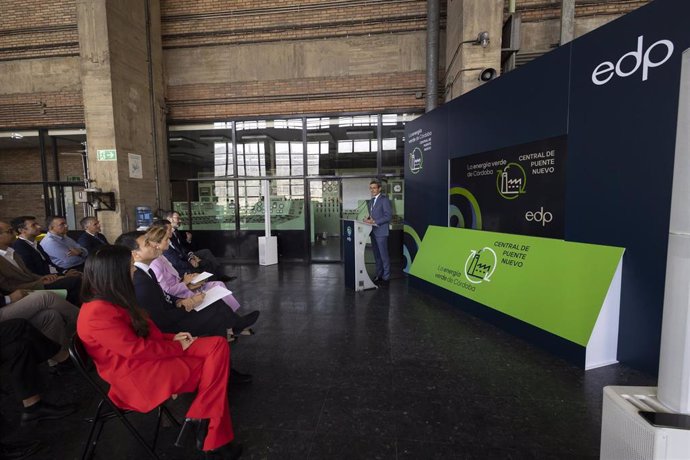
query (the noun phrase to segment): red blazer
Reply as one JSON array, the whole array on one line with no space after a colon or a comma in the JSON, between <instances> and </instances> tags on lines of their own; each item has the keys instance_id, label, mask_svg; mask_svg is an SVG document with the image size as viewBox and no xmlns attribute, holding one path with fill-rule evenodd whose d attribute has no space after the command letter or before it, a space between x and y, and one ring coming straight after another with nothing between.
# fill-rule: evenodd
<instances>
[{"instance_id":1,"label":"red blazer","mask_svg":"<svg viewBox=\"0 0 690 460\"><path fill-rule=\"evenodd\" d=\"M131 324L131 319L127 310L105 301L96 300L83 304L77 321L77 333L83 342L87 352L93 360L100 376L110 384L109 396L117 406L142 412L148 412L166 400L201 367L203 360L192 356L186 356L180 344L171 340L175 334L164 334L149 320L149 336L145 338L137 336Z\"/></svg>"}]
</instances>

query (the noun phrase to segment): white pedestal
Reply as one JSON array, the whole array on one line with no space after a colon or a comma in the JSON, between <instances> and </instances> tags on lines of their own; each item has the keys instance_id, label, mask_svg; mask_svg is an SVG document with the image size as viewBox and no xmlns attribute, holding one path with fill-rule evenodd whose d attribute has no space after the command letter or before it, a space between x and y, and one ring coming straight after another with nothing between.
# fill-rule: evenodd
<instances>
[{"instance_id":1,"label":"white pedestal","mask_svg":"<svg viewBox=\"0 0 690 460\"><path fill-rule=\"evenodd\" d=\"M638 387L608 386L604 387L600 458L604 460L677 460L690 459L690 430L686 430L656 427L650 424L638 414L638 411L671 412L657 400L657 387Z\"/></svg>"},{"instance_id":2,"label":"white pedestal","mask_svg":"<svg viewBox=\"0 0 690 460\"><path fill-rule=\"evenodd\" d=\"M278 264L277 237L273 236L268 237L258 237L259 257L259 265L269 265Z\"/></svg>"},{"instance_id":3,"label":"white pedestal","mask_svg":"<svg viewBox=\"0 0 690 460\"><path fill-rule=\"evenodd\" d=\"M690 414L690 209L687 204L690 199L690 181L688 181L688 171L690 167L690 134L687 127L690 122L690 49L683 52L682 63L674 170L668 245L660 356L658 387L659 398L667 407L679 413Z\"/></svg>"}]
</instances>

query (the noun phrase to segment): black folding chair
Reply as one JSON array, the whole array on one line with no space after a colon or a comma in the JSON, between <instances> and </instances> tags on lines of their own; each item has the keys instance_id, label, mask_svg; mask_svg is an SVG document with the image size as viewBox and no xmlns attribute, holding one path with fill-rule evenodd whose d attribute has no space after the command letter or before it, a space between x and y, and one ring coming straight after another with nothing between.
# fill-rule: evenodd
<instances>
[{"instance_id":1,"label":"black folding chair","mask_svg":"<svg viewBox=\"0 0 690 460\"><path fill-rule=\"evenodd\" d=\"M157 409L157 421L152 445L148 444L126 416L134 411L120 409L112 402L107 393L96 378L91 375L92 362L77 334L74 334L69 347L69 355L77 368L95 390L101 398L94 417L87 420L93 423L81 459L88 459L92 457L105 422L114 418L118 418L145 449L151 458L158 459L155 449L163 413L177 427L181 426L164 404L159 405Z\"/></svg>"}]
</instances>

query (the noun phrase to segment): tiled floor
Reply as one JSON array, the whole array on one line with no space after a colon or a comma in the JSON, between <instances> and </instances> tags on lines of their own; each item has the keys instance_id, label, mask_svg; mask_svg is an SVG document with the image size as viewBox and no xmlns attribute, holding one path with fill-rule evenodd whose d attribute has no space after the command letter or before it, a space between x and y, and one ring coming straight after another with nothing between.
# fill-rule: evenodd
<instances>
[{"instance_id":1,"label":"tiled floor","mask_svg":"<svg viewBox=\"0 0 690 460\"><path fill-rule=\"evenodd\" d=\"M267 266L229 266L226 271L240 276L231 286L246 310L262 310L254 337L244 337L233 349L234 367L254 375L254 384L232 388L230 399L237 437L245 445L244 459L447 459L598 458L603 385L656 385L654 378L618 364L587 373L496 328L409 287L403 274L398 274L386 290L357 293L344 289L342 267L336 264L294 265ZM78 458L89 425L82 420L90 415L95 405L94 396L76 374L50 378L46 400L79 401L81 411L61 422L43 422L34 429L18 429L8 439L41 439L46 447L33 458L62 459ZM106 427L95 458L145 458L143 453L116 421ZM171 446L177 433L172 429L163 429L158 450L163 458L196 458L193 450L181 451ZM0 406L5 417L16 422L20 408L10 395L3 395ZM179 398L172 409L182 417L189 398ZM148 430L152 417L136 416L137 425Z\"/></svg>"}]
</instances>

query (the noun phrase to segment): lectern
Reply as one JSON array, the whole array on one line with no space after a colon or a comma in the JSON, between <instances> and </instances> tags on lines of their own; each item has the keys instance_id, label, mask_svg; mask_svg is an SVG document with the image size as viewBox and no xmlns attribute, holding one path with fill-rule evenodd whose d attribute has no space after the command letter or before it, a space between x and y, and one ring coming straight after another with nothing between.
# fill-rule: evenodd
<instances>
[{"instance_id":1,"label":"lectern","mask_svg":"<svg viewBox=\"0 0 690 460\"><path fill-rule=\"evenodd\" d=\"M366 270L365 261L365 253L366 241L371 231L373 225L359 221L342 219L342 236L346 286L358 291L377 288L370 278Z\"/></svg>"}]
</instances>

